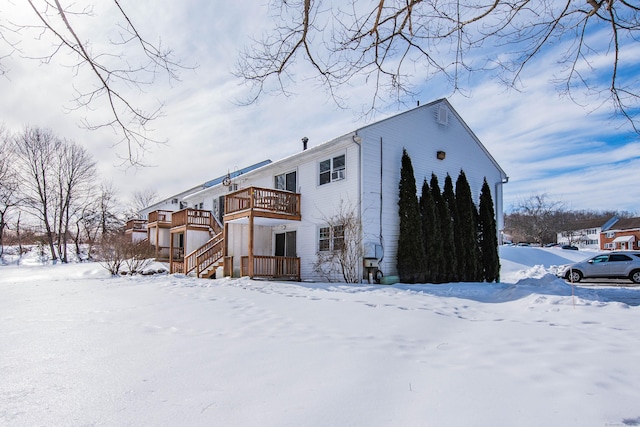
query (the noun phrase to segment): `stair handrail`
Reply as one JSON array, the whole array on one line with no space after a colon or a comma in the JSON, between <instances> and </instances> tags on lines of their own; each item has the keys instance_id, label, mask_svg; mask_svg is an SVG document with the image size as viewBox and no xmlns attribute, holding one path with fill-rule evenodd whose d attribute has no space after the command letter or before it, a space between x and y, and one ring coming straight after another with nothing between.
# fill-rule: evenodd
<instances>
[{"instance_id":1,"label":"stair handrail","mask_svg":"<svg viewBox=\"0 0 640 427\"><path fill-rule=\"evenodd\" d=\"M184 257L185 267L184 275L188 275L192 271L198 269L197 274L198 274L205 269L198 268L200 264L201 260L199 259L200 255L207 252L211 248L220 243L218 242L223 240L223 232L217 234L200 247L190 253Z\"/></svg>"},{"instance_id":2,"label":"stair handrail","mask_svg":"<svg viewBox=\"0 0 640 427\"><path fill-rule=\"evenodd\" d=\"M219 233L219 238L214 241L207 249L197 256L197 263L196 274L199 278L201 273L207 270L210 266L215 264L218 261L223 258L224 252L224 238L222 234L223 233Z\"/></svg>"}]
</instances>

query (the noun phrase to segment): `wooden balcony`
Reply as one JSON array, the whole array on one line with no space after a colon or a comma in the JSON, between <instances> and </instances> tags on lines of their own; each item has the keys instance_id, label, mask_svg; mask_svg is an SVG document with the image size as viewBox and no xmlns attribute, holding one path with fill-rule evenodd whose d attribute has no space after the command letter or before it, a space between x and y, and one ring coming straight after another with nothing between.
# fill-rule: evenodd
<instances>
[{"instance_id":1,"label":"wooden balcony","mask_svg":"<svg viewBox=\"0 0 640 427\"><path fill-rule=\"evenodd\" d=\"M251 216L301 221L300 206L300 194L286 191L256 187L249 187L226 195L225 200L225 221Z\"/></svg>"},{"instance_id":2,"label":"wooden balcony","mask_svg":"<svg viewBox=\"0 0 640 427\"><path fill-rule=\"evenodd\" d=\"M202 228L207 229L212 228L216 234L221 232L222 228L218 222L214 217L211 211L189 208L188 208L172 213L171 218L171 228L184 227L192 229Z\"/></svg>"},{"instance_id":3,"label":"wooden balcony","mask_svg":"<svg viewBox=\"0 0 640 427\"><path fill-rule=\"evenodd\" d=\"M147 221L142 219L131 219L126 222L125 229L126 232L134 232L132 231L138 232L142 231L146 232Z\"/></svg>"},{"instance_id":4,"label":"wooden balcony","mask_svg":"<svg viewBox=\"0 0 640 427\"><path fill-rule=\"evenodd\" d=\"M250 278L263 278L274 279L293 280L300 281L300 258L294 257L272 256L263 256L253 255L253 274ZM249 257L244 255L241 259L241 274L245 276L249 275Z\"/></svg>"},{"instance_id":5,"label":"wooden balcony","mask_svg":"<svg viewBox=\"0 0 640 427\"><path fill-rule=\"evenodd\" d=\"M162 210L156 210L148 214L148 224L158 226L160 227L165 226L166 228L170 227L171 223L172 211Z\"/></svg>"}]
</instances>

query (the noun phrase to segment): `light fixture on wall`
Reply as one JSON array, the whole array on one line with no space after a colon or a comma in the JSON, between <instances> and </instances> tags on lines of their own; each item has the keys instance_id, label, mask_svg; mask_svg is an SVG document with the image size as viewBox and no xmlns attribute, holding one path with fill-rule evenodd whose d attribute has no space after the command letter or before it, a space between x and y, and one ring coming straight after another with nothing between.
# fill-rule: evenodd
<instances>
[{"instance_id":1,"label":"light fixture on wall","mask_svg":"<svg viewBox=\"0 0 640 427\"><path fill-rule=\"evenodd\" d=\"M446 152L444 151L437 151L437 159L440 160L444 160L446 157Z\"/></svg>"}]
</instances>

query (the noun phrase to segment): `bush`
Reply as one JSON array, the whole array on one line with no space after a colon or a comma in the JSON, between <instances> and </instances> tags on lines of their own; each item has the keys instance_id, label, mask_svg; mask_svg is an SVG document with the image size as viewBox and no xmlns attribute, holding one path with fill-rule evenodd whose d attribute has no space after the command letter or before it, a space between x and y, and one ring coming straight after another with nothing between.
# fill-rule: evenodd
<instances>
[{"instance_id":1,"label":"bush","mask_svg":"<svg viewBox=\"0 0 640 427\"><path fill-rule=\"evenodd\" d=\"M152 262L153 256L153 248L146 240L136 242L132 242L130 237L120 233L112 233L107 235L103 236L100 246L99 261L102 266L113 275L124 274L133 274L140 273Z\"/></svg>"}]
</instances>

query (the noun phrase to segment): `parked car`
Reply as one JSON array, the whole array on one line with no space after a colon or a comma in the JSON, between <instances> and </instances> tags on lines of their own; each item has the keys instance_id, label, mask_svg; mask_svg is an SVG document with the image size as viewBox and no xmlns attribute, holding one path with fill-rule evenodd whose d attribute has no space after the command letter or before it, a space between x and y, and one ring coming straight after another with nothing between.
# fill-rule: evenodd
<instances>
[{"instance_id":1,"label":"parked car","mask_svg":"<svg viewBox=\"0 0 640 427\"><path fill-rule=\"evenodd\" d=\"M575 246L571 245L563 245L562 244L561 249L570 250L579 250L579 248Z\"/></svg>"},{"instance_id":2,"label":"parked car","mask_svg":"<svg viewBox=\"0 0 640 427\"><path fill-rule=\"evenodd\" d=\"M622 251L615 251L610 253L600 254L592 257L584 261L559 267L556 275L572 282L578 282L584 278L627 278L631 280L635 283L640 283L640 252Z\"/></svg>"}]
</instances>

